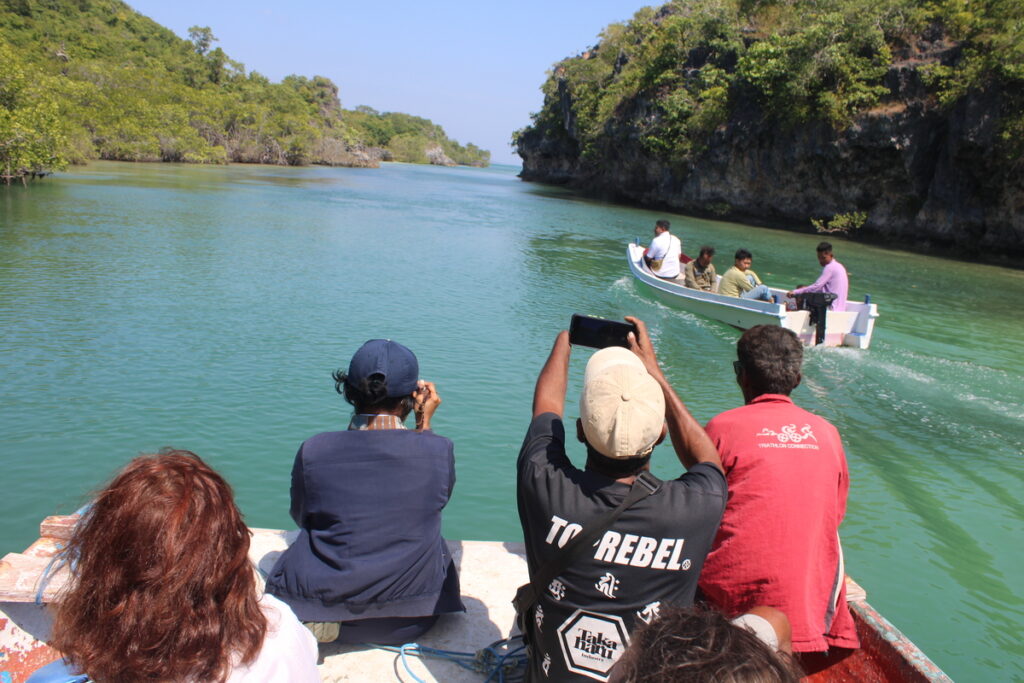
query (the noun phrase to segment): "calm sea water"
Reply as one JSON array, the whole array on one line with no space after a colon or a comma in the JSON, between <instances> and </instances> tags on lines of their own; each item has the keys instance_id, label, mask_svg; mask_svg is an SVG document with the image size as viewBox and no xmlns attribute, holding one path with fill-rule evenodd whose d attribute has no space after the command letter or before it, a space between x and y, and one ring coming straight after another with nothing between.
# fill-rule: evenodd
<instances>
[{"instance_id":1,"label":"calm sea water","mask_svg":"<svg viewBox=\"0 0 1024 683\"><path fill-rule=\"evenodd\" d=\"M2 468L0 552L20 550L34 539L42 516L73 510L127 458L168 445L195 450L228 476L251 526L288 527L288 475L297 445L314 432L345 427L349 413L329 377L366 338L391 337L413 348L444 399L434 427L457 443L458 483L444 522L452 539L520 540L514 504L514 460L529 417L533 383L555 336L574 311L615 318L634 313L649 322L667 373L700 421L742 403L731 372L736 330L655 303L627 274L625 243L648 233L660 214L581 200L559 189L519 182L511 166L479 170L390 165L378 170L232 166L227 168L99 163L24 187L0 188L0 461ZM959 681L1020 680L1024 675L1024 501L1024 410L1022 406L1024 273L836 241L836 252L851 274L853 298L870 292L881 313L871 350L813 349L795 401L835 422L844 438L853 482L843 536L849 573L866 587L871 602ZM689 250L705 242L718 246L720 271L740 245L753 250L755 270L770 283L793 285L816 278L815 236L668 215ZM586 351L574 353L567 415L574 417ZM680 471L670 448L656 451L656 471L666 477Z\"/></svg>"}]
</instances>

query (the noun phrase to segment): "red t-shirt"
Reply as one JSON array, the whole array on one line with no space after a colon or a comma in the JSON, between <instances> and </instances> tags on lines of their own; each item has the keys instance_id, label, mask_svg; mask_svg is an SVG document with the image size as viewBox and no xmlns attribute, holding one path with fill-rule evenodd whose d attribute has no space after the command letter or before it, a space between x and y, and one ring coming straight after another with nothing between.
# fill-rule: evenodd
<instances>
[{"instance_id":1,"label":"red t-shirt","mask_svg":"<svg viewBox=\"0 0 1024 683\"><path fill-rule=\"evenodd\" d=\"M747 405L719 414L705 428L721 455L729 489L725 514L700 578L700 586L709 601L731 616L761 604L785 611L791 623L794 652L822 652L830 647L859 648L855 626L846 604L838 530L844 515L849 482L847 466L838 431L827 421L794 405L787 395L764 394Z\"/></svg>"}]
</instances>

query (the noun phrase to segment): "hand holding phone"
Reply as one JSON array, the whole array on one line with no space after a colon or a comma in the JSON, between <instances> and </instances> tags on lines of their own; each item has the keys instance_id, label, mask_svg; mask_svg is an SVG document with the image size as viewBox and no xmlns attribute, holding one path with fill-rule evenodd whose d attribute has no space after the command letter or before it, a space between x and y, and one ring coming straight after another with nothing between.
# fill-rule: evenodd
<instances>
[{"instance_id":1,"label":"hand holding phone","mask_svg":"<svg viewBox=\"0 0 1024 683\"><path fill-rule=\"evenodd\" d=\"M577 314L573 314L569 329L569 343L576 346L586 346L599 349L611 346L618 346L629 348L627 336L629 332L637 333L637 329L634 324Z\"/></svg>"},{"instance_id":2,"label":"hand holding phone","mask_svg":"<svg viewBox=\"0 0 1024 683\"><path fill-rule=\"evenodd\" d=\"M441 403L441 399L436 390L434 383L419 379L417 387L413 394L415 419L417 430L424 430L430 428L430 421L437 408Z\"/></svg>"}]
</instances>

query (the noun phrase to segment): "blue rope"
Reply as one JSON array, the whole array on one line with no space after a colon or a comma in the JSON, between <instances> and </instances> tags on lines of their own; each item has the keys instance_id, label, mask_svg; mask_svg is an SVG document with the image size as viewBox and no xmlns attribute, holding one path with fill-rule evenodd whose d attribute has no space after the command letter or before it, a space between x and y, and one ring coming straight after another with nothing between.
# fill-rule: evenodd
<instances>
[{"instance_id":1,"label":"blue rope","mask_svg":"<svg viewBox=\"0 0 1024 683\"><path fill-rule=\"evenodd\" d=\"M50 577L50 573L56 563L58 563L57 570L64 565L65 561L60 552L64 548L60 543L56 544L57 551L47 564L38 582L38 587L35 598L35 604L39 606L43 605L43 596Z\"/></svg>"},{"instance_id":2,"label":"blue rope","mask_svg":"<svg viewBox=\"0 0 1024 683\"><path fill-rule=\"evenodd\" d=\"M57 542L55 553L45 568L40 578L37 591L35 598L35 603L38 607L43 604L43 596L50 577L50 572L54 569L54 565L57 564L57 571L66 563L66 559L62 555L63 545ZM80 517L89 509L92 503L90 502L79 508L74 514ZM72 573L75 571L77 563L73 562L70 569Z\"/></svg>"},{"instance_id":3,"label":"blue rope","mask_svg":"<svg viewBox=\"0 0 1024 683\"><path fill-rule=\"evenodd\" d=\"M424 658L430 657L451 662L467 670L486 675L484 683L515 683L524 679L527 662L524 644L512 648L512 642L521 641L521 635L507 639L496 641L474 653L450 651L432 648L413 643L407 643L399 647L371 644L367 645L383 650L397 653L407 673L418 683L426 683L412 671L408 656L418 656Z\"/></svg>"}]
</instances>

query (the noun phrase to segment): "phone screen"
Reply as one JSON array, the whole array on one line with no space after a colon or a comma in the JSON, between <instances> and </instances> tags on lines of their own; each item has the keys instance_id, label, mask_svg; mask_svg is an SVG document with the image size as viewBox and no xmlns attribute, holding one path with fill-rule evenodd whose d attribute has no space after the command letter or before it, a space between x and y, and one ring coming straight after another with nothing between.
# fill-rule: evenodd
<instances>
[{"instance_id":1,"label":"phone screen","mask_svg":"<svg viewBox=\"0 0 1024 683\"><path fill-rule=\"evenodd\" d=\"M569 329L569 340L572 345L596 348L603 348L611 346L620 346L628 348L627 334L631 331L636 332L635 326L627 323L595 317L573 314Z\"/></svg>"}]
</instances>

